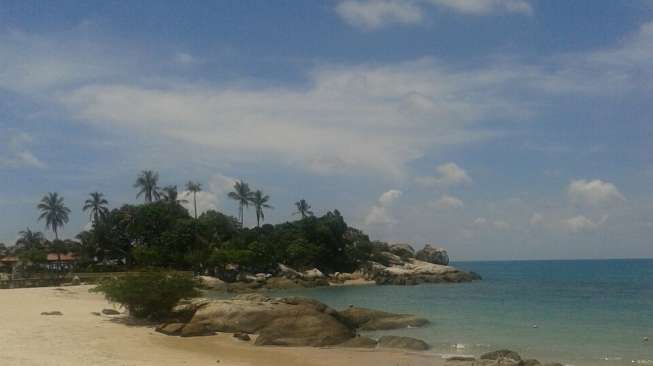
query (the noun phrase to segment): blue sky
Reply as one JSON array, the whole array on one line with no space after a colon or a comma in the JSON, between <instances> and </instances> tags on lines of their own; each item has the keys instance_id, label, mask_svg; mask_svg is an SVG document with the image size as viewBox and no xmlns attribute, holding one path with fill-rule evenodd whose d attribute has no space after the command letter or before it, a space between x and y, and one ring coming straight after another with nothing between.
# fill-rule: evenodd
<instances>
[{"instance_id":1,"label":"blue sky","mask_svg":"<svg viewBox=\"0 0 653 366\"><path fill-rule=\"evenodd\" d=\"M319 214L337 207L351 224L382 240L408 242L420 248L425 242L447 247L454 259L515 259L653 257L653 106L653 2L496 0L195 1L185 4L163 1L0 1L0 241L11 245L22 228L43 229L34 206L49 190L61 193L74 213L63 234L73 236L88 224L80 206L90 191L104 191L113 207L136 200L132 184L141 169L159 170L163 186L197 179L204 185L200 206L236 214L236 206L225 195L234 179L242 179L270 194L275 209L265 216L272 223L292 219L292 202L305 197Z\"/></svg>"}]
</instances>

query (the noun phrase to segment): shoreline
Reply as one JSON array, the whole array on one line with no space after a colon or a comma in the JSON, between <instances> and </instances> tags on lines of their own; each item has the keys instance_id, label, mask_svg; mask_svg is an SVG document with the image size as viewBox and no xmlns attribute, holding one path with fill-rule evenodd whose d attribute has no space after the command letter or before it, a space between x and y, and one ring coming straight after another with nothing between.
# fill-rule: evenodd
<instances>
[{"instance_id":1,"label":"shoreline","mask_svg":"<svg viewBox=\"0 0 653 366\"><path fill-rule=\"evenodd\" d=\"M327 347L323 348L258 346L236 340L229 334L187 338L167 336L154 331L154 325L129 325L125 315L111 316L91 314L113 306L100 295L87 292L92 286L85 285L58 288L50 287L0 290L0 339L0 353L7 365L36 366L79 366L96 365L107 366L202 365L215 364L239 366L243 365L298 366L356 365L369 366L385 365L440 366L446 362L439 355L425 352L382 350L364 350ZM59 310L63 316L45 316L40 313Z\"/></svg>"}]
</instances>

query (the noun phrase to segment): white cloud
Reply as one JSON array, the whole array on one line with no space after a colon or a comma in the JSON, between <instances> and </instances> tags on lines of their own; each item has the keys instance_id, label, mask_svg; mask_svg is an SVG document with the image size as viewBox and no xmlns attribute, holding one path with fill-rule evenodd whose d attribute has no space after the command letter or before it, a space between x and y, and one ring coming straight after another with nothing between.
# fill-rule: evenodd
<instances>
[{"instance_id":1,"label":"white cloud","mask_svg":"<svg viewBox=\"0 0 653 366\"><path fill-rule=\"evenodd\" d=\"M436 208L445 210L448 209L460 209L464 207L463 201L453 196L447 195L442 195L438 200L433 203L433 206Z\"/></svg>"},{"instance_id":2,"label":"white cloud","mask_svg":"<svg viewBox=\"0 0 653 366\"><path fill-rule=\"evenodd\" d=\"M567 192L569 197L573 203L594 206L602 206L625 200L624 196L614 184L596 179L597 180L587 180L582 179L578 180L573 180L568 187Z\"/></svg>"},{"instance_id":3,"label":"white cloud","mask_svg":"<svg viewBox=\"0 0 653 366\"><path fill-rule=\"evenodd\" d=\"M196 194L198 215L210 210L217 210L221 209L224 201L229 191L231 191L236 180L235 178L230 177L220 174L215 174L210 178L207 186ZM193 194L188 191L184 191L179 195L188 201L188 202L182 204L190 213L194 213Z\"/></svg>"},{"instance_id":4,"label":"white cloud","mask_svg":"<svg viewBox=\"0 0 653 366\"><path fill-rule=\"evenodd\" d=\"M369 30L376 30L393 24L408 25L414 25L422 23L425 19L425 13L433 7L441 7L465 15L472 15L477 16L503 14L507 13L529 15L533 15L533 9L529 2L522 0L346 0L340 2L336 7L336 11L341 18L350 25Z\"/></svg>"},{"instance_id":5,"label":"white cloud","mask_svg":"<svg viewBox=\"0 0 653 366\"><path fill-rule=\"evenodd\" d=\"M533 15L533 9L529 2L522 0L428 0L430 3L448 8L454 11L462 14L475 15L488 15L504 13L511 13L529 15Z\"/></svg>"},{"instance_id":6,"label":"white cloud","mask_svg":"<svg viewBox=\"0 0 653 366\"><path fill-rule=\"evenodd\" d=\"M337 13L348 23L354 26L370 30L377 29L389 24L417 24L421 22L423 18L422 11L413 1L407 0L347 0L339 3L336 8Z\"/></svg>"},{"instance_id":7,"label":"white cloud","mask_svg":"<svg viewBox=\"0 0 653 366\"><path fill-rule=\"evenodd\" d=\"M399 190L394 189L385 192L380 196L378 201L379 205L387 207L388 206L392 205L402 194L403 193Z\"/></svg>"},{"instance_id":8,"label":"white cloud","mask_svg":"<svg viewBox=\"0 0 653 366\"><path fill-rule=\"evenodd\" d=\"M580 215L567 219L562 222L564 227L569 230L573 232L591 231L597 228L599 225L583 215Z\"/></svg>"},{"instance_id":9,"label":"white cloud","mask_svg":"<svg viewBox=\"0 0 653 366\"><path fill-rule=\"evenodd\" d=\"M469 184L473 182L465 170L454 163L449 163L443 164L436 167L437 176L417 177L416 182L424 186L436 186L445 187Z\"/></svg>"},{"instance_id":10,"label":"white cloud","mask_svg":"<svg viewBox=\"0 0 653 366\"><path fill-rule=\"evenodd\" d=\"M370 225L384 225L395 224L397 221L392 216L390 212L390 208L401 196L403 192L393 189L385 192L380 196L376 204L369 211L364 220L365 224Z\"/></svg>"},{"instance_id":11,"label":"white cloud","mask_svg":"<svg viewBox=\"0 0 653 366\"><path fill-rule=\"evenodd\" d=\"M544 219L543 215L537 212L534 212L531 216L529 220L529 224L532 226L536 226L542 223Z\"/></svg>"},{"instance_id":12,"label":"white cloud","mask_svg":"<svg viewBox=\"0 0 653 366\"><path fill-rule=\"evenodd\" d=\"M509 230L511 227L510 223L506 222L508 221L500 220L495 220L492 224L495 229L500 230Z\"/></svg>"},{"instance_id":13,"label":"white cloud","mask_svg":"<svg viewBox=\"0 0 653 366\"><path fill-rule=\"evenodd\" d=\"M477 217L473 222L474 225L479 226L483 226L487 224L488 220L486 218L482 217Z\"/></svg>"},{"instance_id":14,"label":"white cloud","mask_svg":"<svg viewBox=\"0 0 653 366\"><path fill-rule=\"evenodd\" d=\"M13 168L29 167L34 168L44 168L45 164L30 151L29 147L33 142L33 138L28 134L23 132L12 130L0 131L0 168L4 167Z\"/></svg>"}]
</instances>

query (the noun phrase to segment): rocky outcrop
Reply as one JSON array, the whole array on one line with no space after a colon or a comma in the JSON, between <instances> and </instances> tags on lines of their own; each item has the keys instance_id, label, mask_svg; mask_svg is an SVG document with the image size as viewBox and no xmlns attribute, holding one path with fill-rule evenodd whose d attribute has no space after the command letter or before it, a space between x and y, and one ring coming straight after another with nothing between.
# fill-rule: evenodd
<instances>
[{"instance_id":1,"label":"rocky outcrop","mask_svg":"<svg viewBox=\"0 0 653 366\"><path fill-rule=\"evenodd\" d=\"M413 258L415 255L415 251L413 247L411 245L403 243L395 243L397 244L392 244L389 246L389 250L391 253L400 257L403 259Z\"/></svg>"},{"instance_id":2,"label":"rocky outcrop","mask_svg":"<svg viewBox=\"0 0 653 366\"><path fill-rule=\"evenodd\" d=\"M504 349L491 352L481 355L477 361L472 357L467 357L455 356L447 358L444 366L539 366L543 365L536 359L532 359L522 360L521 356L516 352ZM547 363L543 366L563 366L561 363Z\"/></svg>"},{"instance_id":3,"label":"rocky outcrop","mask_svg":"<svg viewBox=\"0 0 653 366\"><path fill-rule=\"evenodd\" d=\"M430 324L427 319L417 317L413 315L403 314L396 314L375 310L355 307L351 307L343 311L338 312L338 316L347 324L353 328L370 331L377 330L385 330L398 329L410 327L418 327Z\"/></svg>"},{"instance_id":4,"label":"rocky outcrop","mask_svg":"<svg viewBox=\"0 0 653 366\"><path fill-rule=\"evenodd\" d=\"M333 316L336 312L325 305L313 300L285 299L275 300L257 296L248 296L232 300L214 301L202 307L197 311L188 324L200 332L255 333L259 334L255 344L260 345L307 346L323 346L339 344L348 340L354 336L354 331Z\"/></svg>"},{"instance_id":5,"label":"rocky outcrop","mask_svg":"<svg viewBox=\"0 0 653 366\"><path fill-rule=\"evenodd\" d=\"M486 353L480 356L480 360L492 360L511 359L515 361L522 361L521 356L516 352L507 349L498 350Z\"/></svg>"},{"instance_id":6,"label":"rocky outcrop","mask_svg":"<svg viewBox=\"0 0 653 366\"><path fill-rule=\"evenodd\" d=\"M215 300L197 299L175 307L175 313L184 313L193 312L185 322L179 321L179 317L157 327L156 331L165 334L186 337L211 335L220 332L239 334L238 339L246 339L245 335L258 334L255 344L261 346L267 345L286 346L313 346L318 347L336 345L347 347L372 348L378 343L372 338L356 336L357 330L379 330L403 328L410 326L421 326L427 324L428 320L405 314L396 314L375 310L352 307L340 312L314 299L294 297L272 299L260 294L242 294L230 300ZM420 343L408 338L399 337L395 339L391 337L384 340L384 347L412 349L424 349Z\"/></svg>"},{"instance_id":7,"label":"rocky outcrop","mask_svg":"<svg viewBox=\"0 0 653 366\"><path fill-rule=\"evenodd\" d=\"M227 286L225 282L216 277L206 276L199 276L199 279L202 285L203 286L207 289L213 290L216 291L225 291Z\"/></svg>"},{"instance_id":8,"label":"rocky outcrop","mask_svg":"<svg viewBox=\"0 0 653 366\"><path fill-rule=\"evenodd\" d=\"M438 248L434 247L427 243L424 248L420 250L416 253L415 258L422 261L434 264L443 265L449 265L449 257L446 249Z\"/></svg>"},{"instance_id":9,"label":"rocky outcrop","mask_svg":"<svg viewBox=\"0 0 653 366\"><path fill-rule=\"evenodd\" d=\"M379 347L384 348L390 348L410 350L420 351L424 351L430 348L428 344L421 340L414 338L409 337L391 336L384 336L379 339L378 343Z\"/></svg>"},{"instance_id":10,"label":"rocky outcrop","mask_svg":"<svg viewBox=\"0 0 653 366\"><path fill-rule=\"evenodd\" d=\"M372 279L378 284L399 285L414 285L424 283L463 282L467 282L480 279L480 277L472 272L467 272L448 266L435 264L414 259L409 259L399 264L395 264L388 266L373 262L369 263L366 270L367 276Z\"/></svg>"}]
</instances>

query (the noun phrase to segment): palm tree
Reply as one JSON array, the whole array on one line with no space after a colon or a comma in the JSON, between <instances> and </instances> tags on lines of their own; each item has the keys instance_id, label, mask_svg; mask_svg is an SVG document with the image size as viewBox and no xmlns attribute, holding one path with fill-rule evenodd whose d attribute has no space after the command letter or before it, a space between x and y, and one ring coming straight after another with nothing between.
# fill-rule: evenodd
<instances>
[{"instance_id":1,"label":"palm tree","mask_svg":"<svg viewBox=\"0 0 653 366\"><path fill-rule=\"evenodd\" d=\"M272 209L273 207L266 203L270 200L269 195L264 195L261 190L256 190L253 194L251 198L251 202L254 206L256 211L257 223L257 227L261 226L260 225L260 221L264 221L264 214L263 209L266 208Z\"/></svg>"},{"instance_id":2,"label":"palm tree","mask_svg":"<svg viewBox=\"0 0 653 366\"><path fill-rule=\"evenodd\" d=\"M40 248L43 244L45 242L45 238L41 232L34 232L27 228L24 230L19 232L19 237L16 242L16 246L25 249L31 249Z\"/></svg>"},{"instance_id":3,"label":"palm tree","mask_svg":"<svg viewBox=\"0 0 653 366\"><path fill-rule=\"evenodd\" d=\"M94 225L95 225L106 217L109 213L109 209L107 208L108 202L104 197L103 193L97 192L93 192L89 194L90 198L86 200L83 207L83 211L89 211L89 219L91 219Z\"/></svg>"},{"instance_id":4,"label":"palm tree","mask_svg":"<svg viewBox=\"0 0 653 366\"><path fill-rule=\"evenodd\" d=\"M244 223L244 208L249 206L252 197L252 193L249 187L249 185L241 180L236 182L233 187L235 191L229 192L228 197L238 202L239 204L239 217L242 227Z\"/></svg>"},{"instance_id":5,"label":"palm tree","mask_svg":"<svg viewBox=\"0 0 653 366\"><path fill-rule=\"evenodd\" d=\"M313 216L314 215L312 211L311 210L310 211L311 207L304 199L301 199L301 200L295 203L296 209L297 207L297 212L293 213L293 215L298 214L302 215L302 219L303 219L309 216Z\"/></svg>"},{"instance_id":6,"label":"palm tree","mask_svg":"<svg viewBox=\"0 0 653 366\"><path fill-rule=\"evenodd\" d=\"M178 196L178 190L176 185L173 186L171 185L163 188L160 194L160 196L164 202L173 203L179 204L186 203L189 201L183 199L179 199Z\"/></svg>"},{"instance_id":7,"label":"palm tree","mask_svg":"<svg viewBox=\"0 0 653 366\"><path fill-rule=\"evenodd\" d=\"M143 170L140 174L134 184L134 188L140 188L137 198L143 195L146 203L150 203L154 200L159 200L161 195L159 190L158 183L159 177L158 173L154 172L150 170Z\"/></svg>"},{"instance_id":8,"label":"palm tree","mask_svg":"<svg viewBox=\"0 0 653 366\"><path fill-rule=\"evenodd\" d=\"M189 181L188 180L185 187L188 192L193 194L194 214L196 220L197 218L197 204L196 197L197 193L201 191L201 184L197 182Z\"/></svg>"},{"instance_id":9,"label":"palm tree","mask_svg":"<svg viewBox=\"0 0 653 366\"><path fill-rule=\"evenodd\" d=\"M69 220L69 216L70 210L64 204L64 198L55 193L51 192L44 196L41 201L37 206L41 213L39 217L39 221L45 219L46 223L46 227L51 229L55 235L55 240L58 240L58 229L63 227Z\"/></svg>"}]
</instances>

